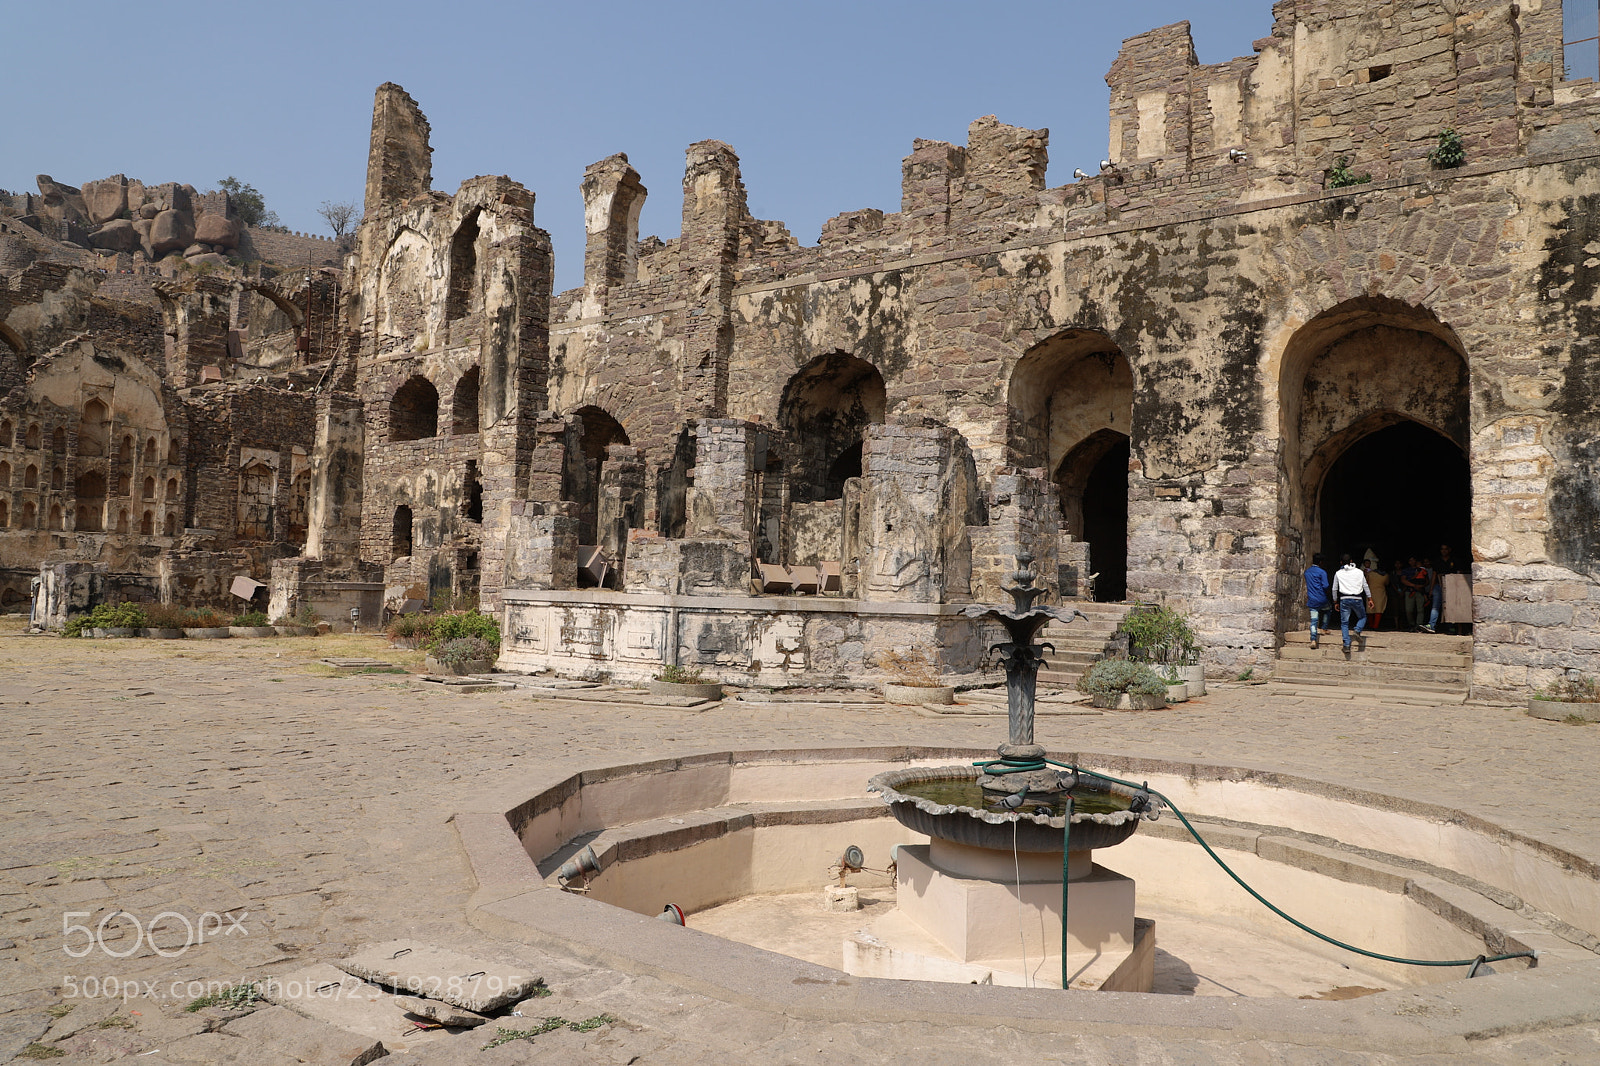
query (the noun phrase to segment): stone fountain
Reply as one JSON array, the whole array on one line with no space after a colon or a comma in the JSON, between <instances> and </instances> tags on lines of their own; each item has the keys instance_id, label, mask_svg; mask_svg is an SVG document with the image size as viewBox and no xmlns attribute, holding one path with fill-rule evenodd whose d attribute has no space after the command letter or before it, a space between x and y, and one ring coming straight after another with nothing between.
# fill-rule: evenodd
<instances>
[{"instance_id":1,"label":"stone fountain","mask_svg":"<svg viewBox=\"0 0 1600 1066\"><path fill-rule=\"evenodd\" d=\"M845 942L845 970L863 976L1148 992L1153 984L1154 923L1135 918L1135 882L1095 862L1092 853L1126 841L1142 820L1158 817L1160 805L1146 792L1099 780L1051 760L1034 739L1036 678L1048 644L1035 644L1037 633L1052 620L1069 623L1082 612L1034 604L1047 590L1037 586L1030 555L1020 554L1005 587L1014 607L969 606L964 615L1000 622L1011 639L994 646L1006 669L1009 733L994 759L967 766L921 767L878 774L869 782L902 824L931 838L929 844L901 845L896 857L897 907Z\"/></svg>"}]
</instances>

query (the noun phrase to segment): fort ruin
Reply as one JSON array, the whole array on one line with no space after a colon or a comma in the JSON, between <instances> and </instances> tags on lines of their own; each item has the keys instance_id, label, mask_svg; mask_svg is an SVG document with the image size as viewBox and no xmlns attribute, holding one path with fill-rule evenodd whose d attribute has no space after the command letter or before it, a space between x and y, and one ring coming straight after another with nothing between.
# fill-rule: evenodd
<instances>
[{"instance_id":1,"label":"fort ruin","mask_svg":"<svg viewBox=\"0 0 1600 1066\"><path fill-rule=\"evenodd\" d=\"M1564 80L1560 5L1282 1L1252 56L1201 66L1184 22L1128 39L1111 69L1110 152L1099 174L1047 189L1047 133L978 118L964 146L917 140L903 161L900 211L853 210L828 221L815 248L749 213L734 148L706 140L687 149L681 235L665 241L637 233L646 183L619 153L582 175L587 238L582 288L553 294L550 240L534 223L534 193L506 177L473 177L452 195L432 190L428 120L399 85L376 90L363 223L340 271L315 272L339 311L319 350L299 351L294 287L200 274L156 285L157 305L129 311L82 267L37 262L6 278L0 476L10 476L1 564L17 575L65 562L143 576L161 596L197 551L245 552L193 568L271 574L274 603L366 604L472 593L503 616L502 666L639 680L669 662L760 685L854 683L881 677L882 652L924 647L947 675L977 671L988 642L959 606L992 599L1023 552L1058 595L1155 600L1191 614L1215 672L1271 671L1284 636L1305 623L1300 573L1312 551L1450 541L1473 560L1472 692L1514 696L1571 670L1600 671L1600 439L1592 333L1600 235L1592 232L1599 105L1593 82ZM1445 170L1428 158L1446 130L1459 135L1465 163ZM179 493L144 521L138 497L146 480ZM1398 463L1415 476L1416 490L1372 492Z\"/></svg>"}]
</instances>

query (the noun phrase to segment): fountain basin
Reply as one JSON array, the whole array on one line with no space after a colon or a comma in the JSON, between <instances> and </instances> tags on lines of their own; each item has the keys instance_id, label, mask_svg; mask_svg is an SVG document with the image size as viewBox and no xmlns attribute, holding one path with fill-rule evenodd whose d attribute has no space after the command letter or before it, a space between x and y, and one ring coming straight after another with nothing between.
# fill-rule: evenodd
<instances>
[{"instance_id":1,"label":"fountain basin","mask_svg":"<svg viewBox=\"0 0 1600 1066\"><path fill-rule=\"evenodd\" d=\"M913 767L881 773L869 780L868 790L880 793L897 821L913 831L964 846L995 850L1061 854L1063 850L1064 811L1053 806L1026 806L1016 811L983 810L976 767ZM1074 812L1069 846L1075 852L1106 848L1125 842L1138 828L1141 816L1126 809L1134 791L1109 783L1103 788L1073 790L1086 808ZM925 787L971 782L970 802L941 802L943 789ZM951 797L965 799L959 792Z\"/></svg>"}]
</instances>

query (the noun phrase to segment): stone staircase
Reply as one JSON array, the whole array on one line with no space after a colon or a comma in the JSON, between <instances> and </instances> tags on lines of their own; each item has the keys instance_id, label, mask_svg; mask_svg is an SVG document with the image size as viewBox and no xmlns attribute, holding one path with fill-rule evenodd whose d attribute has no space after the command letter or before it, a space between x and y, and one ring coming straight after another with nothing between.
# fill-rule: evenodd
<instances>
[{"instance_id":1,"label":"stone staircase","mask_svg":"<svg viewBox=\"0 0 1600 1066\"><path fill-rule=\"evenodd\" d=\"M1387 703L1460 704L1468 699L1472 665L1472 638L1426 633L1380 632L1368 635L1365 651L1356 640L1347 660L1342 650L1338 627L1320 637L1320 647L1312 649L1307 631L1290 632L1279 652L1269 691L1274 694L1333 698L1380 699Z\"/></svg>"},{"instance_id":2,"label":"stone staircase","mask_svg":"<svg viewBox=\"0 0 1600 1066\"><path fill-rule=\"evenodd\" d=\"M1055 652L1047 656L1038 676L1040 686L1072 688L1091 664L1104 656L1106 645L1129 609L1127 603L1100 603L1089 601L1064 601L1058 606L1083 612L1090 620L1075 619L1069 624L1052 621L1039 635L1038 640L1054 645Z\"/></svg>"}]
</instances>

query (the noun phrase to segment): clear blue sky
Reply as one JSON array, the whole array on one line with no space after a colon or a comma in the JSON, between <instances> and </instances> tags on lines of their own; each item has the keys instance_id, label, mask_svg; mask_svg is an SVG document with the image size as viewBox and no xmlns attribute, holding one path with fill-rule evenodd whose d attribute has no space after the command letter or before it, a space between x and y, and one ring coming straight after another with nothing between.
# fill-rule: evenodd
<instances>
[{"instance_id":1,"label":"clear blue sky","mask_svg":"<svg viewBox=\"0 0 1600 1066\"><path fill-rule=\"evenodd\" d=\"M583 236L579 183L586 164L624 150L650 190L640 230L670 238L679 231L683 150L693 140L721 138L737 150L754 215L784 221L803 243L815 243L823 220L847 210L899 208L899 163L916 136L964 143L967 123L990 112L1013 124L1051 129L1049 184L1065 184L1076 165L1092 172L1107 148L1106 73L1123 38L1178 19L1190 19L1202 63L1244 55L1271 29L1270 0L1138 0L1122 3L787 0L577 3L530 2L240 3L32 3L10 0L0 4L5 59L0 64L0 188L31 191L37 172L74 185L119 172L149 182L184 181L206 190L229 174L257 187L291 230L324 231L315 210L323 200L361 200L373 90L383 81L398 81L416 98L433 125L434 187L449 192L473 174L508 174L537 193L536 218L555 240L558 291L581 284Z\"/></svg>"}]
</instances>

